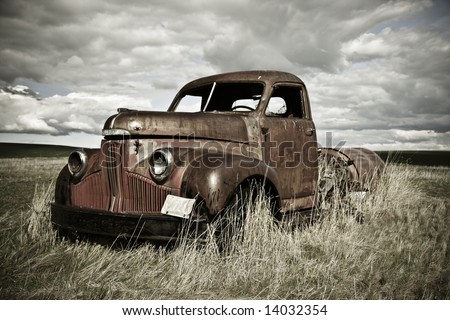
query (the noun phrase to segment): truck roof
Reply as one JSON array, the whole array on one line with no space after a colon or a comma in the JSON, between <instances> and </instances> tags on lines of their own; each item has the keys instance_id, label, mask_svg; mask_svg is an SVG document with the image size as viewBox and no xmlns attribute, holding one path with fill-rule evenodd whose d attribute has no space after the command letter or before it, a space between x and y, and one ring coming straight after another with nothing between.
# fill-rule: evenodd
<instances>
[{"instance_id":1,"label":"truck roof","mask_svg":"<svg viewBox=\"0 0 450 320\"><path fill-rule=\"evenodd\" d=\"M255 70L253 71L243 71L224 73L214 75L200 78L190 82L185 85L181 90L182 91L197 87L206 84L216 82L250 81L253 82L258 81L266 83L266 85L272 85L278 82L288 82L303 83L303 81L295 75L287 72L267 70Z\"/></svg>"}]
</instances>

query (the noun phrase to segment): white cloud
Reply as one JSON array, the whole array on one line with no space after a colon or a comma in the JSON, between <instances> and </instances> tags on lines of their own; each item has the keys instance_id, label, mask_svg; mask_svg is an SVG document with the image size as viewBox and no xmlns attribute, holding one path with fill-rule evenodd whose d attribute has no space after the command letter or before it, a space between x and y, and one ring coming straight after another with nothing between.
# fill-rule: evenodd
<instances>
[{"instance_id":1,"label":"white cloud","mask_svg":"<svg viewBox=\"0 0 450 320\"><path fill-rule=\"evenodd\" d=\"M393 31L389 28L384 28L380 34L366 33L355 39L343 44L342 50L344 54L348 57L352 57L357 60L358 58L362 60L368 60L372 59L385 57L396 53L401 49L398 43L388 44L384 39L384 37Z\"/></svg>"},{"instance_id":2,"label":"white cloud","mask_svg":"<svg viewBox=\"0 0 450 320\"><path fill-rule=\"evenodd\" d=\"M31 113L27 114L21 114L17 116L15 122L12 124L6 124L4 127L6 131L13 132L18 132L25 131L23 132L44 133L42 134L48 133L52 134L58 131L54 128L49 126L45 121L41 119L35 114Z\"/></svg>"},{"instance_id":3,"label":"white cloud","mask_svg":"<svg viewBox=\"0 0 450 320\"><path fill-rule=\"evenodd\" d=\"M81 67L84 65L84 61L79 57L75 55L73 56L71 56L66 62L61 65L63 67L74 68Z\"/></svg>"},{"instance_id":4,"label":"white cloud","mask_svg":"<svg viewBox=\"0 0 450 320\"><path fill-rule=\"evenodd\" d=\"M449 150L450 132L441 133L423 130L402 130L396 129L380 130L370 129L366 130L340 129L329 131L322 130L318 132L318 142L325 147L363 147L375 150Z\"/></svg>"},{"instance_id":5,"label":"white cloud","mask_svg":"<svg viewBox=\"0 0 450 320\"><path fill-rule=\"evenodd\" d=\"M72 93L66 96L54 96L38 100L33 97L1 92L0 95L0 112L5 116L0 119L0 132L35 133L58 135L67 135L74 132L83 132L91 134L100 134L104 122L111 114L115 113L117 108L125 107L147 110L153 109L149 100L143 99L137 99L126 96L114 94L108 95L95 95L83 92L79 93Z\"/></svg>"}]
</instances>

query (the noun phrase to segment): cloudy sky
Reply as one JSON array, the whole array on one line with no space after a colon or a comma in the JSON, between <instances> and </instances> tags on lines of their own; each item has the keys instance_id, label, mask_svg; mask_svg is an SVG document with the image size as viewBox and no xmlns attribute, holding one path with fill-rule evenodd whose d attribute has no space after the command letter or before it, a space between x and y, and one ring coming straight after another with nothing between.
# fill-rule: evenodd
<instances>
[{"instance_id":1,"label":"cloudy sky","mask_svg":"<svg viewBox=\"0 0 450 320\"><path fill-rule=\"evenodd\" d=\"M178 89L189 80L216 73L240 70L273 69L292 72L304 80L308 87L320 143L334 146L343 140L350 146L363 146L378 150L409 149L450 149L450 6L448 0L434 1L427 0L393 1L371 0L365 1L275 0L271 1L247 0L216 1L200 0L99 1L91 0L0 0L0 142L24 142L92 147L99 146L102 123L119 107L159 110L166 109Z\"/></svg>"}]
</instances>

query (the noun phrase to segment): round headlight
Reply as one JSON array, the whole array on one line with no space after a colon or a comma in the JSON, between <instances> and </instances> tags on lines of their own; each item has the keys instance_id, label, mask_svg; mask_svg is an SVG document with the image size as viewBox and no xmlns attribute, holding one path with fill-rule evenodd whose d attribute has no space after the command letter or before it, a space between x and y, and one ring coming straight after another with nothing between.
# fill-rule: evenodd
<instances>
[{"instance_id":1,"label":"round headlight","mask_svg":"<svg viewBox=\"0 0 450 320\"><path fill-rule=\"evenodd\" d=\"M154 151L148 160L149 162L151 175L154 180L159 182L163 180L168 177L171 173L173 168L173 164L174 162L172 153L166 149L159 149Z\"/></svg>"},{"instance_id":2,"label":"round headlight","mask_svg":"<svg viewBox=\"0 0 450 320\"><path fill-rule=\"evenodd\" d=\"M68 169L72 176L76 178L80 178L86 171L87 167L87 154L82 150L75 150L69 155L68 162Z\"/></svg>"}]
</instances>

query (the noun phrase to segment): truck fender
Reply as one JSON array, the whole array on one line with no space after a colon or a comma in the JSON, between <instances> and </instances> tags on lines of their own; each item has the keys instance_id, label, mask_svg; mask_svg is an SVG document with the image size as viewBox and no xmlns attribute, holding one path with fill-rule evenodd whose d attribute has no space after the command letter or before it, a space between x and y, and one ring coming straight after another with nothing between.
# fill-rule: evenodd
<instances>
[{"instance_id":1,"label":"truck fender","mask_svg":"<svg viewBox=\"0 0 450 320\"><path fill-rule=\"evenodd\" d=\"M369 190L380 176L384 169L385 164L381 158L373 151L363 148L342 148L338 149L326 148L319 149L319 158L323 161L328 164L333 161L338 162L341 166L346 168L347 174L346 178L349 183L359 191Z\"/></svg>"},{"instance_id":2,"label":"truck fender","mask_svg":"<svg viewBox=\"0 0 450 320\"><path fill-rule=\"evenodd\" d=\"M60 172L56 180L55 189L55 203L65 205L70 205L71 198L70 195L70 191L69 184L70 186L71 177L70 173L68 169L68 165L66 164Z\"/></svg>"},{"instance_id":3,"label":"truck fender","mask_svg":"<svg viewBox=\"0 0 450 320\"><path fill-rule=\"evenodd\" d=\"M199 197L204 200L207 208L209 218L213 218L222 211L234 194L235 190L243 183L249 179L258 179L272 187L277 186L277 176L275 170L267 165L263 162L257 159L238 155L227 154L204 153L191 162L184 174L181 191L182 195L190 198Z\"/></svg>"}]
</instances>

